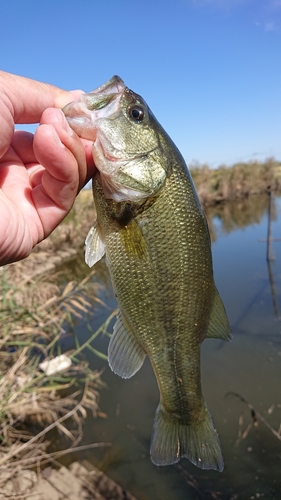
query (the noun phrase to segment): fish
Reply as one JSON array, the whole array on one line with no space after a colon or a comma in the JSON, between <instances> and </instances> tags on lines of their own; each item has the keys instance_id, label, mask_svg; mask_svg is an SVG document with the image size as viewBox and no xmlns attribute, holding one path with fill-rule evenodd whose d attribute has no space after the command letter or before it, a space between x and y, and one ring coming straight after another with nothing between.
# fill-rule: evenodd
<instances>
[{"instance_id":1,"label":"fish","mask_svg":"<svg viewBox=\"0 0 281 500\"><path fill-rule=\"evenodd\" d=\"M143 98L127 87L119 76L115 76L92 92L81 95L78 100L68 104L63 110L70 126L82 138L93 141L93 157L97 170L92 182L97 218L86 239L85 259L90 268L105 255L118 305L119 311L108 349L108 362L113 372L126 379L131 377L142 367L145 357L149 357L159 388L160 400L155 417L150 452L152 463L161 466L174 464L184 457L199 468L222 471L224 466L219 438L203 396L201 387L200 350L201 344L205 338L231 339L230 327L224 306L214 281L210 238L206 219L185 161L178 149L157 120Z\"/></svg>"}]
</instances>

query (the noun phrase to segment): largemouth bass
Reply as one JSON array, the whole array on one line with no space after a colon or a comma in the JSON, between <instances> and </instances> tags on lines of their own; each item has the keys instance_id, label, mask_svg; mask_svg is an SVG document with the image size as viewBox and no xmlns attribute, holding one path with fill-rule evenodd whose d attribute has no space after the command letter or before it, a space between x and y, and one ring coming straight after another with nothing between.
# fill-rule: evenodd
<instances>
[{"instance_id":1,"label":"largemouth bass","mask_svg":"<svg viewBox=\"0 0 281 500\"><path fill-rule=\"evenodd\" d=\"M214 283L209 233L206 220L185 162L177 148L158 122L143 99L125 86L120 77L115 77L93 92L84 95L63 109L69 123L81 138L93 140L93 158L98 170L93 180L93 193L98 217L86 240L86 261L91 267L105 254L120 310L109 345L108 357L111 370L125 379L131 377L140 369L148 354L160 389L160 403L156 412L151 447L151 459L155 465L174 464L184 456L199 468L223 470L223 460L219 440L202 394L200 374L200 347L203 340L208 337L230 340L230 329L224 307Z\"/></svg>"}]
</instances>

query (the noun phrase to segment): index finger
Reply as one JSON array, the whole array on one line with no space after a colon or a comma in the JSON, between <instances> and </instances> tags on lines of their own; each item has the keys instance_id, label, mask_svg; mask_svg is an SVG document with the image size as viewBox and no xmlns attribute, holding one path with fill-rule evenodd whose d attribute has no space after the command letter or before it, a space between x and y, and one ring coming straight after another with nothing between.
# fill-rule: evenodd
<instances>
[{"instance_id":1,"label":"index finger","mask_svg":"<svg viewBox=\"0 0 281 500\"><path fill-rule=\"evenodd\" d=\"M70 92L49 84L41 82L24 77L0 71L0 89L8 100L8 105L10 108L10 112L13 117L15 123L36 123L40 121L40 118L44 110L49 107L61 108L73 100L83 91L76 91Z\"/></svg>"}]
</instances>

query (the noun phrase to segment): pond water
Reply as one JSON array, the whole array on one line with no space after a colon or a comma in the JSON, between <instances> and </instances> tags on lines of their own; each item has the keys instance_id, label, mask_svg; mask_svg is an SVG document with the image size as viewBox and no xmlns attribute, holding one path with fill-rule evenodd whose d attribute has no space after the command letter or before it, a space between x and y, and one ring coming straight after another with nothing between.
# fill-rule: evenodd
<instances>
[{"instance_id":1,"label":"pond water","mask_svg":"<svg viewBox=\"0 0 281 500\"><path fill-rule=\"evenodd\" d=\"M85 451L71 459L86 459L99 466L140 500L247 499L263 498L267 500L281 498L281 438L278 434L281 418L281 240L281 199L274 200L275 215L272 226L272 251L274 259L269 265L266 261L268 221L268 195L215 208L206 213L213 241L212 246L215 280L225 305L232 329L233 339L231 343L210 339L202 343L202 384L204 396L213 417L220 439L226 466L222 472L200 470L185 459L175 466L157 467L150 462L149 448L155 410L159 400L158 388L148 359L137 374L129 380L123 380L111 372L106 362L91 354L87 358L93 368L103 369L102 377L108 387L101 392L100 408L107 414L107 418L88 419L84 427L84 439L82 444L104 441L112 441L112 448ZM101 262L93 278L104 284L99 296L107 304L107 308L95 306L94 316L77 321L73 328L82 342L88 338L87 320L91 322L93 328L97 328L117 305L110 284L105 264ZM82 277L89 269L79 260L67 266L67 274ZM108 336L99 336L93 346L106 354L108 341ZM250 409L241 398L253 405L258 419L254 424ZM68 335L61 343L68 346L71 342Z\"/></svg>"}]
</instances>

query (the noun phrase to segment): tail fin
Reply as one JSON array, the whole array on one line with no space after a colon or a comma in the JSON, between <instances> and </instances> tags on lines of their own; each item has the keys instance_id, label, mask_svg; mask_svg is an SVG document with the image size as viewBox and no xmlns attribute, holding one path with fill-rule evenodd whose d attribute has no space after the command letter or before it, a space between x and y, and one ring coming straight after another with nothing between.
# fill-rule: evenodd
<instances>
[{"instance_id":1,"label":"tail fin","mask_svg":"<svg viewBox=\"0 0 281 500\"><path fill-rule=\"evenodd\" d=\"M157 409L154 425L151 448L151 460L156 465L168 465L178 462L181 458L185 457L190 460L193 464L203 469L214 469L222 472L224 466L223 459L218 436L213 424L209 411L205 404L205 418L200 422L188 425L181 424L174 418L162 409L160 404Z\"/></svg>"}]
</instances>

